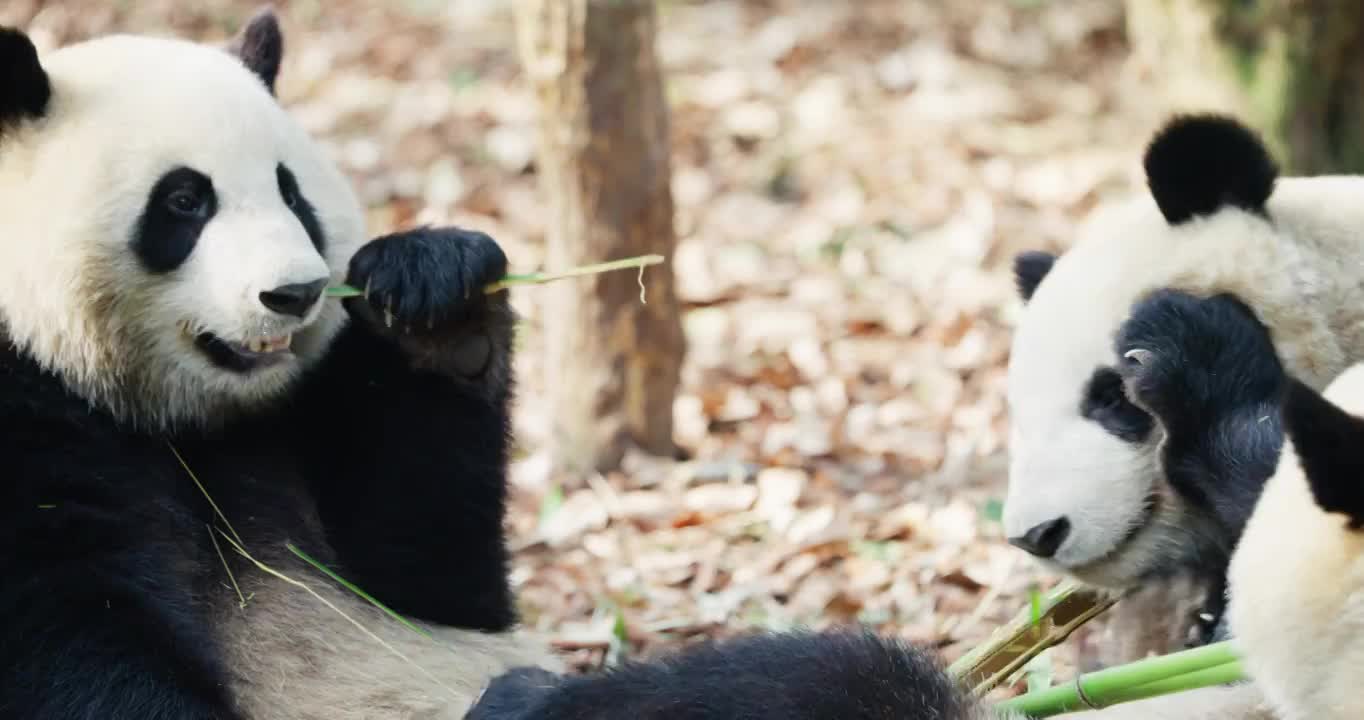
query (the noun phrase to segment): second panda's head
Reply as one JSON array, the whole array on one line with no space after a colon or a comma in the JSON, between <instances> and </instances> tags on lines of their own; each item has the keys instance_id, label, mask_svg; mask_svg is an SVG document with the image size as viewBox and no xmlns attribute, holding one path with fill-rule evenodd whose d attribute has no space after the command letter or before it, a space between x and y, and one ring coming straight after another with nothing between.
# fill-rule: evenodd
<instances>
[{"instance_id":1,"label":"second panda's head","mask_svg":"<svg viewBox=\"0 0 1364 720\"><path fill-rule=\"evenodd\" d=\"M16 347L61 376L71 389L126 421L154 429L214 421L278 397L305 364L320 354L345 318L337 302L324 299L323 288L339 279L363 235L363 214L344 177L273 96L282 53L281 32L273 13L257 13L228 50L171 39L111 35L39 55L22 31L0 28L0 329Z\"/></svg>"},{"instance_id":2,"label":"second panda's head","mask_svg":"<svg viewBox=\"0 0 1364 720\"><path fill-rule=\"evenodd\" d=\"M1154 136L1144 157L1150 195L1095 215L1086 224L1077 243L1063 255L1027 252L1015 260L1015 274L1026 306L1014 338L1009 368L1008 397L1011 416L1011 464L1003 524L1010 539L1058 570L1092 584L1117 589L1132 588L1146 578L1198 560L1189 556L1206 546L1225 559L1227 539L1216 516L1218 500L1215 490L1172 486L1163 466L1164 450L1190 438L1170 437L1170 429L1132 397L1124 379L1124 363L1151 356L1150 347L1117 348L1144 302L1172 290L1194 298L1224 296L1250 312L1228 311L1223 316L1252 329L1259 326L1253 316L1269 302L1284 302L1293 294L1285 271L1292 242L1270 216L1267 204L1276 181L1275 165L1255 134L1232 120L1214 116L1178 117ZM1147 335L1161 335L1160 316L1183 319L1177 308L1156 311L1136 321ZM1153 360L1179 367L1177 342ZM1213 338L1171 328L1197 344ZM1239 328L1219 339L1234 347ZM1222 351L1215 347L1199 347L1209 358ZM1216 380L1215 367L1205 377Z\"/></svg>"}]
</instances>

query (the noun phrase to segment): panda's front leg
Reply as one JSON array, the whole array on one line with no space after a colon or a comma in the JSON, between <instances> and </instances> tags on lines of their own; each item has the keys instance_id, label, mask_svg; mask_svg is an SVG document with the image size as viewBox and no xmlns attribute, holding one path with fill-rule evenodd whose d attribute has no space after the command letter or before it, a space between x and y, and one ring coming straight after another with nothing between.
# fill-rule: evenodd
<instances>
[{"instance_id":1,"label":"panda's front leg","mask_svg":"<svg viewBox=\"0 0 1364 720\"><path fill-rule=\"evenodd\" d=\"M361 248L350 261L347 283L366 293L343 301L352 319L307 381L298 424L308 436L306 470L311 477L326 535L349 579L400 613L452 626L491 631L505 630L515 621L503 532L508 453L513 313L505 290L489 295L483 289L506 273L507 261L498 244L484 234L452 228L423 228L379 237Z\"/></svg>"},{"instance_id":2,"label":"panda's front leg","mask_svg":"<svg viewBox=\"0 0 1364 720\"><path fill-rule=\"evenodd\" d=\"M1250 307L1232 295L1197 296L1179 291L1157 291L1139 301L1115 338L1117 369L1130 400L1156 417L1162 433L1160 457L1164 478L1194 514L1218 527L1217 532L1195 534L1211 544L1194 552L1209 581L1207 598L1191 625L1190 645L1216 641L1225 630L1225 570L1232 547L1243 529L1262 486L1275 467L1283 433L1277 405L1287 379L1269 333Z\"/></svg>"},{"instance_id":3,"label":"panda's front leg","mask_svg":"<svg viewBox=\"0 0 1364 720\"><path fill-rule=\"evenodd\" d=\"M1276 461L1282 435L1277 406L1287 378L1267 328L1258 319L1251 308L1227 293L1206 297L1164 289L1137 302L1128 321L1118 331L1114 345L1119 372L1130 400L1153 414L1162 428L1162 464L1167 480L1188 497L1205 502L1208 510L1238 533Z\"/></svg>"}]
</instances>

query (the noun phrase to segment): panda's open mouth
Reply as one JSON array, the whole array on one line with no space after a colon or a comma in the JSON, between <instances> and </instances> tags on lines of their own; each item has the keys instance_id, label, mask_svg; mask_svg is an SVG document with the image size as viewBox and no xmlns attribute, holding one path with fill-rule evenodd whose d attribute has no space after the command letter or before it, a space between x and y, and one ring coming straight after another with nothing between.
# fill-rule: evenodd
<instances>
[{"instance_id":1,"label":"panda's open mouth","mask_svg":"<svg viewBox=\"0 0 1364 720\"><path fill-rule=\"evenodd\" d=\"M194 343L214 364L229 370L239 372L249 372L285 361L293 355L291 348L292 334L275 337L253 338L244 343L229 341L208 332L202 332L194 336Z\"/></svg>"}]
</instances>

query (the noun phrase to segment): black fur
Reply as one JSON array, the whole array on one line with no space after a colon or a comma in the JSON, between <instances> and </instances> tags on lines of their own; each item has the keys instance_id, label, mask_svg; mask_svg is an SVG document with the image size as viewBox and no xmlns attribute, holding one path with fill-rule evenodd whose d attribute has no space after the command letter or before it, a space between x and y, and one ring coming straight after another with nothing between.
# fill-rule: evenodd
<instances>
[{"instance_id":1,"label":"black fur","mask_svg":"<svg viewBox=\"0 0 1364 720\"><path fill-rule=\"evenodd\" d=\"M27 35L16 29L0 27L0 131L24 119L33 119L43 116L51 95L50 81L40 63L36 49Z\"/></svg>"},{"instance_id":2,"label":"black fur","mask_svg":"<svg viewBox=\"0 0 1364 720\"><path fill-rule=\"evenodd\" d=\"M277 16L272 6L266 6L256 11L229 45L229 50L239 58L246 67L259 77L269 91L274 95L276 82L282 63L284 48L284 40Z\"/></svg>"},{"instance_id":3,"label":"black fur","mask_svg":"<svg viewBox=\"0 0 1364 720\"><path fill-rule=\"evenodd\" d=\"M236 604L208 526L223 527L174 452L178 452L254 554L280 556L290 541L400 613L454 626L494 631L507 629L515 620L502 531L509 424L511 321L506 292L485 296L480 287L503 273L507 261L483 234L427 229L387 237L361 251L348 281L384 289L370 301L425 311L409 332L374 323L373 307L360 298L347 301L354 318L322 361L278 409L230 421L220 429L164 437L131 430L68 392L60 381L0 336L0 451L6 465L0 495L0 718L237 720L220 679L225 675L212 632L214 613ZM259 571L227 548L226 557L238 579ZM483 360L466 375L456 359L472 345Z\"/></svg>"},{"instance_id":4,"label":"black fur","mask_svg":"<svg viewBox=\"0 0 1364 720\"><path fill-rule=\"evenodd\" d=\"M1140 300L1116 336L1114 348L1127 394L1157 418L1163 430L1161 457L1163 474L1170 488L1187 501L1198 518L1185 524L1186 540L1173 548L1164 570L1194 569L1214 583L1205 612L1211 619L1202 621L1206 633L1219 624L1223 607L1221 589L1230 555L1269 476L1274 471L1283 437L1279 407L1287 379L1268 330L1247 305L1228 293L1205 298L1174 290L1159 290Z\"/></svg>"},{"instance_id":5,"label":"black fur","mask_svg":"<svg viewBox=\"0 0 1364 720\"><path fill-rule=\"evenodd\" d=\"M590 676L560 676L534 669L516 670L496 679L465 720L830 720L906 720L925 718L964 720L979 710L942 670L932 655L907 644L859 632L756 634L724 642L703 644L652 662L633 662Z\"/></svg>"},{"instance_id":6,"label":"black fur","mask_svg":"<svg viewBox=\"0 0 1364 720\"><path fill-rule=\"evenodd\" d=\"M1341 409L1301 382L1293 381L1283 407L1285 428L1304 474L1317 502L1325 512L1342 514L1352 530L1364 529L1364 420Z\"/></svg>"},{"instance_id":7,"label":"black fur","mask_svg":"<svg viewBox=\"0 0 1364 720\"><path fill-rule=\"evenodd\" d=\"M314 246L320 253L325 251L325 237L314 207L300 188L291 170L281 162L276 168L277 181L282 199L298 219Z\"/></svg>"},{"instance_id":8,"label":"black fur","mask_svg":"<svg viewBox=\"0 0 1364 720\"><path fill-rule=\"evenodd\" d=\"M1257 134L1232 118L1215 115L1177 116L1156 133L1145 153L1144 166L1149 188L1161 212L1170 224L1179 224L1198 216L1211 214L1226 206L1233 206L1262 215L1278 174L1277 166Z\"/></svg>"},{"instance_id":9,"label":"black fur","mask_svg":"<svg viewBox=\"0 0 1364 720\"><path fill-rule=\"evenodd\" d=\"M1025 251L1018 254L1014 260L1013 270L1017 289L1021 297L1025 302L1031 299L1037 288L1054 265L1057 259L1057 255L1043 251Z\"/></svg>"},{"instance_id":10,"label":"black fur","mask_svg":"<svg viewBox=\"0 0 1364 720\"><path fill-rule=\"evenodd\" d=\"M1141 443L1146 441L1154 427L1152 416L1129 400L1124 391L1122 378L1115 369L1107 367L1101 367L1096 369L1085 386L1079 408L1081 416L1096 423L1111 435L1130 443Z\"/></svg>"},{"instance_id":11,"label":"black fur","mask_svg":"<svg viewBox=\"0 0 1364 720\"><path fill-rule=\"evenodd\" d=\"M189 167L176 167L164 174L152 187L142 213L138 220L131 243L135 254L149 273L164 273L173 271L189 258L205 226L217 212L217 199L212 180L206 175Z\"/></svg>"}]
</instances>

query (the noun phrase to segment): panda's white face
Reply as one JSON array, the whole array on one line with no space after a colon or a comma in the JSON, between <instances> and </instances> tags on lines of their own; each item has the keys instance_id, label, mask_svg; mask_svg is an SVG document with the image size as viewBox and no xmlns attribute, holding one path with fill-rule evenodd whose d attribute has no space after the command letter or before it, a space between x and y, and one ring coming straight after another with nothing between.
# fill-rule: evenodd
<instances>
[{"instance_id":1,"label":"panda's white face","mask_svg":"<svg viewBox=\"0 0 1364 720\"><path fill-rule=\"evenodd\" d=\"M262 80L224 50L176 40L115 36L60 49L40 59L51 83L51 100L42 116L0 136L0 316L10 337L90 399L126 419L154 428L208 422L277 398L308 361L318 356L344 321L342 307L322 295L325 285L342 280L346 263L363 238L363 214L342 175L280 106Z\"/></svg>"}]
</instances>

